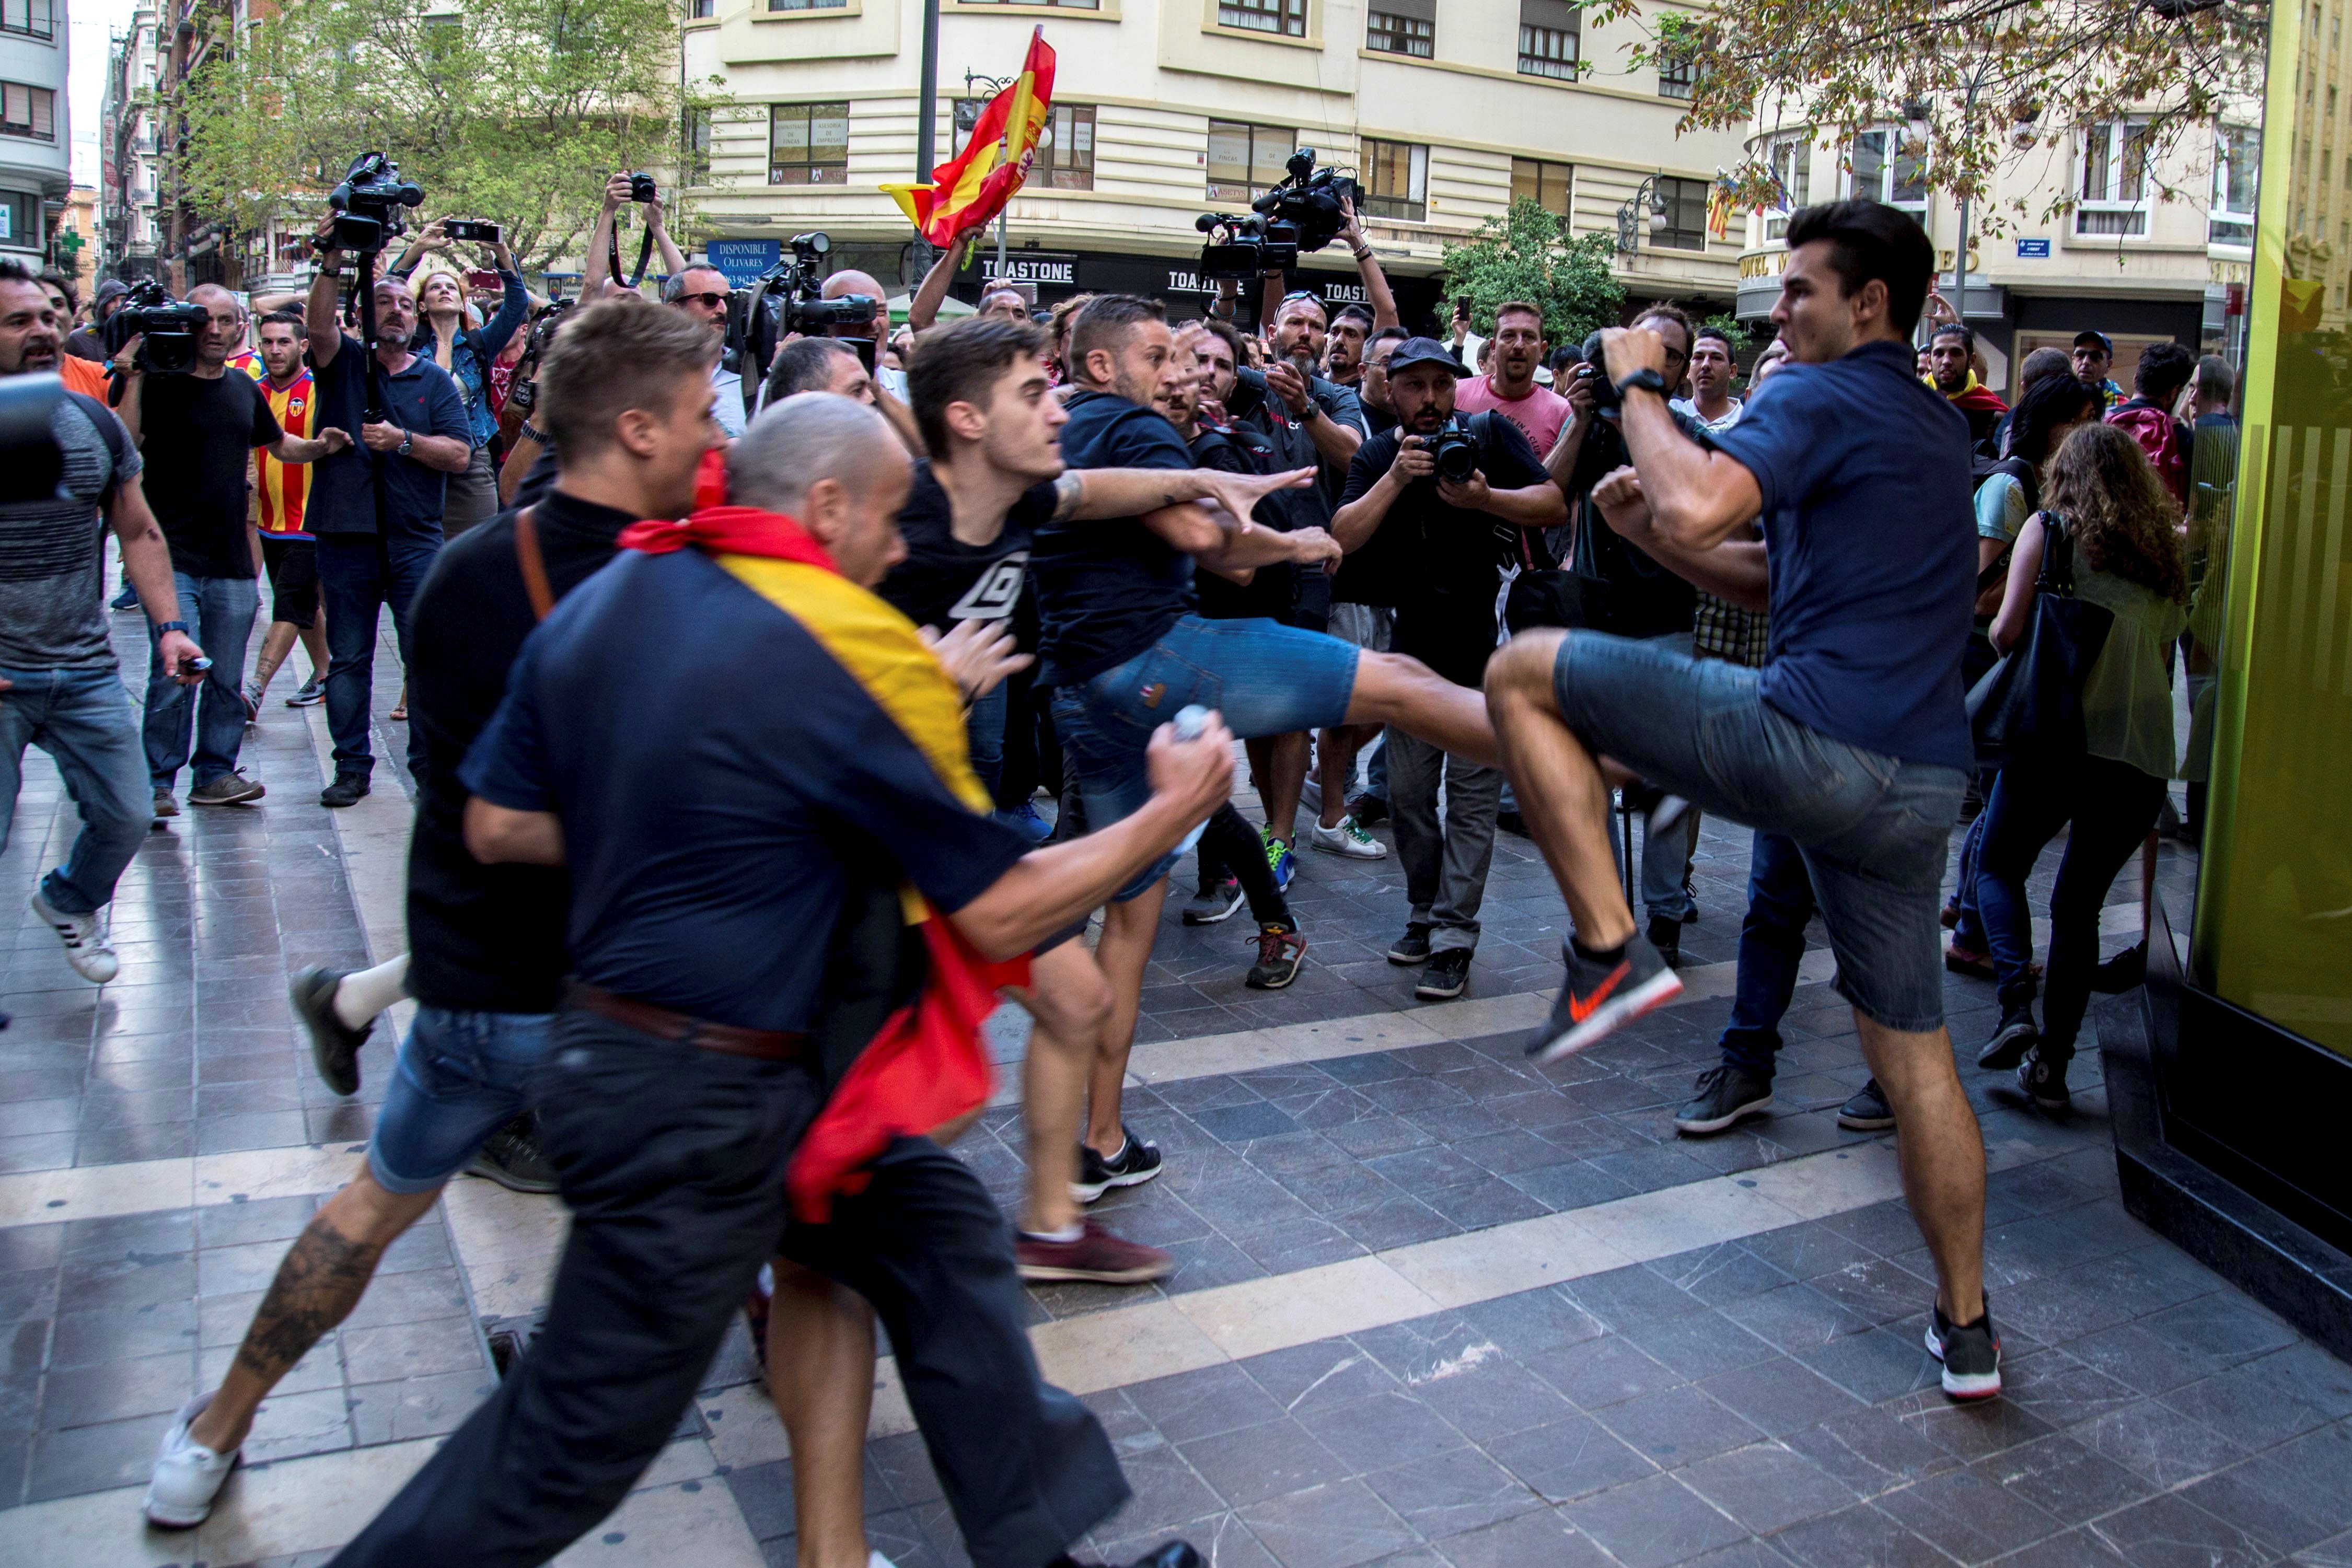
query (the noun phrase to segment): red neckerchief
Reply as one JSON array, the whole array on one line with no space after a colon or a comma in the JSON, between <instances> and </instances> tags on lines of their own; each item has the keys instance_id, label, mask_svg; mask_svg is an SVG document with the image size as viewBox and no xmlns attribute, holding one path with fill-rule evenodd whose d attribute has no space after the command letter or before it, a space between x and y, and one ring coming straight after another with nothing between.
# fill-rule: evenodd
<instances>
[{"instance_id":1,"label":"red neckerchief","mask_svg":"<svg viewBox=\"0 0 2352 1568\"><path fill-rule=\"evenodd\" d=\"M621 531L616 547L654 555L666 554L691 546L708 552L747 555L808 564L839 575L834 558L794 518L783 514L747 507L721 506L702 507L684 519L642 519Z\"/></svg>"}]
</instances>

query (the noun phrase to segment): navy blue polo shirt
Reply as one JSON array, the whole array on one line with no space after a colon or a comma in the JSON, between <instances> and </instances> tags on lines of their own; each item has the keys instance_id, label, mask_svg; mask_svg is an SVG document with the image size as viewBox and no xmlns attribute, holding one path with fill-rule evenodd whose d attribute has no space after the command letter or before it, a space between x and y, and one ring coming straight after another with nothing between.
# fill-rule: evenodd
<instances>
[{"instance_id":1,"label":"navy blue polo shirt","mask_svg":"<svg viewBox=\"0 0 2352 1568\"><path fill-rule=\"evenodd\" d=\"M352 447L314 463L307 516L310 530L319 535L371 535L377 531L373 471L380 465L383 473L383 520L388 537L440 536L447 475L413 458L372 452L359 439L367 402L368 355L360 340L346 335L331 362L321 369L312 361L318 405L316 428L339 427L352 435ZM472 444L471 425L455 380L428 358L419 355L403 371L383 378L389 422L419 435L450 436Z\"/></svg>"},{"instance_id":2,"label":"navy blue polo shirt","mask_svg":"<svg viewBox=\"0 0 2352 1568\"><path fill-rule=\"evenodd\" d=\"M1975 763L1959 665L1971 623L1977 561L1966 417L1918 379L1910 346L1876 340L1825 364L1785 363L1749 398L1739 423L1713 434L1714 444L1749 469L1759 486L1769 572L1770 647L1759 692L1774 709L1834 739L1905 760L1967 768Z\"/></svg>"},{"instance_id":3,"label":"navy blue polo shirt","mask_svg":"<svg viewBox=\"0 0 2352 1568\"><path fill-rule=\"evenodd\" d=\"M1174 549L1138 517L1111 520L1051 522L1037 529L1030 567L1037 587L1040 623L1037 686L1074 685L1141 653L1196 604L1192 558ZM1069 398L1059 448L1070 469L1122 467L1190 470L1193 465L1189 449L1176 428L1156 411L1109 393L1081 392Z\"/></svg>"},{"instance_id":4,"label":"navy blue polo shirt","mask_svg":"<svg viewBox=\"0 0 2352 1568\"><path fill-rule=\"evenodd\" d=\"M507 809L554 812L561 819L572 887L567 937L574 974L598 987L709 1021L771 1030L806 1030L815 1023L829 937L847 890L849 867L895 862L940 911L953 913L997 881L1029 848L1024 837L965 806L866 687L797 621L697 550L656 557L626 551L567 595L524 643L499 709L469 749L458 775L468 792Z\"/></svg>"}]
</instances>

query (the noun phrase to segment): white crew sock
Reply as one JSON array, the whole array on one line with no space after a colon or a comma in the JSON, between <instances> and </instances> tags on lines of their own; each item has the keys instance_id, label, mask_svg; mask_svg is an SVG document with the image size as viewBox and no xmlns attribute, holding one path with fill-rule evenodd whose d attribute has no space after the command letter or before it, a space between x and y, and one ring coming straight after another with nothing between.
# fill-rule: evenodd
<instances>
[{"instance_id":1,"label":"white crew sock","mask_svg":"<svg viewBox=\"0 0 2352 1568\"><path fill-rule=\"evenodd\" d=\"M407 997L404 980L410 956L404 952L381 965L343 977L335 988L332 1009L337 1018L347 1029L361 1030L377 1014Z\"/></svg>"},{"instance_id":2,"label":"white crew sock","mask_svg":"<svg viewBox=\"0 0 2352 1568\"><path fill-rule=\"evenodd\" d=\"M1050 1242L1066 1243L1076 1241L1084 1235L1084 1221L1076 1221L1065 1228L1055 1230L1035 1231L1023 1231L1024 1235L1033 1239Z\"/></svg>"}]
</instances>

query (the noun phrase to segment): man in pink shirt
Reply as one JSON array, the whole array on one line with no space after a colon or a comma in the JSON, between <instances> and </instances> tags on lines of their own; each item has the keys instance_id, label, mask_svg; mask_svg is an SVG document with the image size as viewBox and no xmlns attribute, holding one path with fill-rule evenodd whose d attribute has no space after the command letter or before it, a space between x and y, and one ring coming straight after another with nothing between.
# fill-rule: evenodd
<instances>
[{"instance_id":1,"label":"man in pink shirt","mask_svg":"<svg viewBox=\"0 0 2352 1568\"><path fill-rule=\"evenodd\" d=\"M1572 412L1568 399L1535 382L1534 372L1542 361L1545 348L1543 320L1538 306L1514 301L1498 306L1487 374L1458 382L1455 407L1462 415L1495 409L1518 427L1540 457L1549 455Z\"/></svg>"}]
</instances>

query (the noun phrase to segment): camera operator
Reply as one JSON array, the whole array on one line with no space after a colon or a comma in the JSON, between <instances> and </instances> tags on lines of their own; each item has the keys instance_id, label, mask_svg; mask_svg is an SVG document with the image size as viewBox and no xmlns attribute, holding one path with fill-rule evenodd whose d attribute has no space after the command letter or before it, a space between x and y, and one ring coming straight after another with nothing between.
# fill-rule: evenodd
<instances>
[{"instance_id":1,"label":"camera operator","mask_svg":"<svg viewBox=\"0 0 2352 1568\"><path fill-rule=\"evenodd\" d=\"M485 246L501 284L499 308L486 324L477 329L467 322L467 286L454 271L436 270L425 277L416 272L426 256L437 254L447 259L456 242L446 234L446 219L436 219L425 226L390 270L411 277L425 327L418 340L431 360L456 381L469 423L473 452L467 469L448 480L443 521L445 538L453 538L488 519L498 508L497 484L489 450L499 427L489 395L490 367L524 321L529 301L510 251L502 238Z\"/></svg>"},{"instance_id":2,"label":"camera operator","mask_svg":"<svg viewBox=\"0 0 2352 1568\"><path fill-rule=\"evenodd\" d=\"M152 633L143 730L156 818L178 814L173 793L180 767L193 762L192 805L234 805L261 799L265 787L236 768L247 714L241 686L247 643L258 604L253 548L247 534L247 454L257 449L287 465L310 464L352 446L350 433L330 423L313 439L286 434L250 375L228 373L227 361L244 339L245 317L236 298L219 285L205 284L190 291L188 303L201 307L208 317L186 374L152 373L144 367L140 335L130 338L114 358L113 371L123 387L119 414L147 464L165 479L151 504L169 548L177 601L215 657L197 696L179 681L158 634Z\"/></svg>"},{"instance_id":3,"label":"camera operator","mask_svg":"<svg viewBox=\"0 0 2352 1568\"><path fill-rule=\"evenodd\" d=\"M330 241L336 220L331 215L319 225L320 268L306 302L305 319L320 416L330 425L359 431L359 445L324 459L315 467L310 502L331 655L326 703L333 742L334 778L319 798L324 807L348 807L368 793L373 759L369 736L373 665L380 606L390 606L405 663L409 606L441 544L446 476L465 472L473 460L472 426L455 381L446 370L410 350L418 324L417 301L405 282L396 277L376 277L371 298L376 339L373 353L341 329L337 271L342 254ZM369 421L373 382L381 387L384 419Z\"/></svg>"},{"instance_id":4,"label":"camera operator","mask_svg":"<svg viewBox=\"0 0 2352 1568\"><path fill-rule=\"evenodd\" d=\"M1496 606L1502 567L1530 559L1541 530L1564 520L1565 500L1517 425L1491 412L1461 423L1454 419L1456 382L1471 373L1438 342L1416 337L1398 346L1387 359L1386 376L1400 428L1366 442L1353 460L1332 532L1350 553L1379 537L1405 541L1396 577L1395 647L1458 685L1479 688L1497 636ZM1388 953L1392 964L1428 967L1415 991L1423 999L1449 999L1462 994L1479 932L1477 916L1491 861L1502 775L1391 727L1388 734L1390 805L1411 908L1405 931ZM1450 464L1468 455L1474 464L1465 479L1438 477L1441 448ZM1436 810L1442 773L1447 806L1442 837Z\"/></svg>"},{"instance_id":5,"label":"camera operator","mask_svg":"<svg viewBox=\"0 0 2352 1568\"><path fill-rule=\"evenodd\" d=\"M1354 257L1371 308L1366 331L1402 324L1392 293L1374 251L1362 234L1351 198L1341 191L1336 198L1341 220L1334 237L1345 242ZM1262 284L1261 320L1277 319L1286 298L1282 288L1286 274L1276 269L1266 274ZM1315 350L1319 361L1324 352L1324 328L1318 325L1315 334ZM1291 170L1294 182L1300 176L1295 157ZM1211 315L1219 314L1217 305L1212 304ZM1314 247L1302 242L1302 249Z\"/></svg>"},{"instance_id":6,"label":"camera operator","mask_svg":"<svg viewBox=\"0 0 2352 1568\"><path fill-rule=\"evenodd\" d=\"M0 504L0 851L7 846L25 746L37 743L55 759L82 823L63 864L44 875L31 900L32 911L61 938L69 966L85 979L103 986L119 974L104 916L118 879L149 831L148 786L136 716L127 700L102 606L103 530L91 525L100 513L121 544L125 571L153 624L165 664L183 684L200 681L203 653L180 618L168 548L148 507L139 480L142 461L120 421L98 400L68 392L50 409L47 427L63 480L48 497ZM54 374L60 358L63 320L26 267L0 257L0 379ZM31 455L11 451L7 469L18 477L32 469Z\"/></svg>"},{"instance_id":7,"label":"camera operator","mask_svg":"<svg viewBox=\"0 0 2352 1568\"><path fill-rule=\"evenodd\" d=\"M886 291L876 278L858 270L843 269L825 277L819 296L824 300L837 300L855 294L870 298L874 302L871 321L866 325L842 324L829 334L836 340L869 340L873 345L871 359L876 406L910 455L919 460L927 453L908 402L905 373L884 369L881 357L890 331Z\"/></svg>"},{"instance_id":8,"label":"camera operator","mask_svg":"<svg viewBox=\"0 0 2352 1568\"><path fill-rule=\"evenodd\" d=\"M102 364L107 359L102 339L102 329L106 321L131 293L129 286L119 279L108 278L99 284L93 300L89 321L70 331L64 343L64 355L89 362Z\"/></svg>"}]
</instances>

